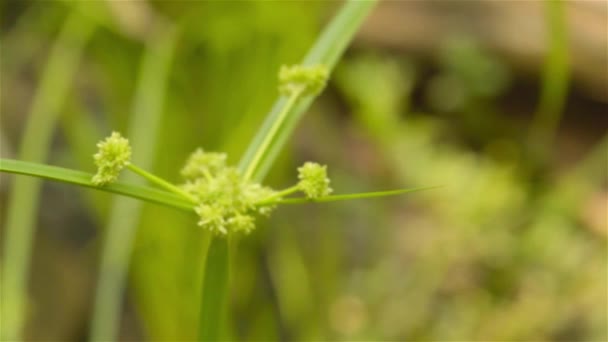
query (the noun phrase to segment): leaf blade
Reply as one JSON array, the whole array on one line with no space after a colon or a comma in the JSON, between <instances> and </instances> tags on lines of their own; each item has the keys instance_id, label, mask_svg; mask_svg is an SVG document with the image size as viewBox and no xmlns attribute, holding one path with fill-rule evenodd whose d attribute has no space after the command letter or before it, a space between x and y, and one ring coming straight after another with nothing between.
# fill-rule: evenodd
<instances>
[{"instance_id":1,"label":"leaf blade","mask_svg":"<svg viewBox=\"0 0 608 342\"><path fill-rule=\"evenodd\" d=\"M321 203L341 201L361 199L377 198L384 197L403 195L403 194L438 188L442 187L442 185L437 186L431 186L392 190L349 194L331 195L316 199L300 198L291 198L272 202L272 204L291 204L314 203Z\"/></svg>"},{"instance_id":2,"label":"leaf blade","mask_svg":"<svg viewBox=\"0 0 608 342\"><path fill-rule=\"evenodd\" d=\"M171 207L182 210L192 210L192 205L180 197L167 192L144 186L118 182L102 187L95 186L90 182L93 174L70 169L42 164L2 158L0 161L0 172L37 177L52 181L61 182L107 192L130 197L157 204Z\"/></svg>"}]
</instances>

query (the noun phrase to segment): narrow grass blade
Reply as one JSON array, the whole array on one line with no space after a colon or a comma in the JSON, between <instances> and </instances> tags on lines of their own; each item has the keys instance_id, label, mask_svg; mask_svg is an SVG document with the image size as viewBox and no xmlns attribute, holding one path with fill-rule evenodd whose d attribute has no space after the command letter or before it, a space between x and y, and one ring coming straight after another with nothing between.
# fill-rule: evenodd
<instances>
[{"instance_id":1,"label":"narrow grass blade","mask_svg":"<svg viewBox=\"0 0 608 342\"><path fill-rule=\"evenodd\" d=\"M441 187L442 186L431 186L429 187L419 187L415 188L394 190L386 191L372 192L349 194L336 195L332 195L316 199L300 198L293 198L280 200L272 202L278 204L291 204L314 203L319 203L340 201L362 199L385 197L401 195L408 193L426 190L433 189Z\"/></svg>"},{"instance_id":2,"label":"narrow grass blade","mask_svg":"<svg viewBox=\"0 0 608 342\"><path fill-rule=\"evenodd\" d=\"M94 306L91 333L91 341L112 341L117 339L123 293L126 281L134 236L139 223L142 203L125 197L119 197L113 202L106 233ZM156 27L160 30L147 44L143 59L135 97L128 135L134 151L133 162L141 167L148 169L152 166L161 118L166 85L174 50L177 34L173 27ZM127 173L124 177L134 184L141 184L145 181L133 173Z\"/></svg>"},{"instance_id":3,"label":"narrow grass blade","mask_svg":"<svg viewBox=\"0 0 608 342\"><path fill-rule=\"evenodd\" d=\"M566 99L570 75L568 45L567 24L565 16L565 2L560 0L550 0L544 2L546 27L548 33L548 52L543 71L541 93L537 111L531 126L531 140L534 144L533 149L544 154L548 146L552 146L553 139L560 122Z\"/></svg>"},{"instance_id":4,"label":"narrow grass blade","mask_svg":"<svg viewBox=\"0 0 608 342\"><path fill-rule=\"evenodd\" d=\"M364 1L350 0L343 7L323 32L304 59L302 64L309 65L324 64L331 71L334 67L363 21L377 1ZM264 152L251 177L254 181L262 181L280 151L295 128L297 123L303 114L311 104L314 98L305 98L298 102L287 115L278 133ZM257 151L263 142L288 101L286 97L280 97L275 103L259 131L240 162L239 167L242 171L247 170L255 157Z\"/></svg>"},{"instance_id":5,"label":"narrow grass blade","mask_svg":"<svg viewBox=\"0 0 608 342\"><path fill-rule=\"evenodd\" d=\"M73 10L62 28L51 52L31 107L20 148L19 159L38 162L45 161L60 110L67 95L73 77L77 69L84 48L95 27ZM39 179L17 177L14 182L8 201L5 236L3 240L5 244L2 271L2 306L0 316L0 340L6 341L21 340L21 333L26 313L27 285L32 243L36 221L41 183Z\"/></svg>"},{"instance_id":6,"label":"narrow grass blade","mask_svg":"<svg viewBox=\"0 0 608 342\"><path fill-rule=\"evenodd\" d=\"M93 174L59 167L8 159L0 159L0 172L4 172L41 178L53 181L56 181L121 195L183 210L192 211L192 204L179 196L170 193L146 186L129 184L118 182L102 187L95 186L90 182Z\"/></svg>"}]
</instances>

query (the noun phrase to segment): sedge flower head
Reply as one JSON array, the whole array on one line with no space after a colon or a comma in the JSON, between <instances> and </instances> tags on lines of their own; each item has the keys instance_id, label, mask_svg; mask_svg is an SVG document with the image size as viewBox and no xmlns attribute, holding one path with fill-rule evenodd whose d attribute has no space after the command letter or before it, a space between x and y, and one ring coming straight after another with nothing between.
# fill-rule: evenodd
<instances>
[{"instance_id":1,"label":"sedge flower head","mask_svg":"<svg viewBox=\"0 0 608 342\"><path fill-rule=\"evenodd\" d=\"M298 176L299 180L298 186L305 194L308 198L313 199L320 198L328 195L333 191L330 187L330 180L327 175L327 166L312 162L307 162L298 169Z\"/></svg>"},{"instance_id":2,"label":"sedge flower head","mask_svg":"<svg viewBox=\"0 0 608 342\"><path fill-rule=\"evenodd\" d=\"M300 93L303 95L318 95L324 88L326 84L329 72L327 68L323 65L309 66L296 65L292 66L282 66L279 72L279 90L282 95L289 96L295 93Z\"/></svg>"},{"instance_id":3,"label":"sedge flower head","mask_svg":"<svg viewBox=\"0 0 608 342\"><path fill-rule=\"evenodd\" d=\"M102 186L114 182L118 177L121 170L130 163L131 155L131 148L128 139L124 138L117 132L112 132L112 134L104 140L97 143L98 151L94 156L94 162L97 167L97 172L92 179L93 185Z\"/></svg>"},{"instance_id":4,"label":"sedge flower head","mask_svg":"<svg viewBox=\"0 0 608 342\"><path fill-rule=\"evenodd\" d=\"M189 157L181 171L181 175L188 180L194 180L201 177L205 177L205 174L211 174L216 173L226 167L226 161L227 157L225 153L206 152L202 149L198 148Z\"/></svg>"},{"instance_id":5,"label":"sedge flower head","mask_svg":"<svg viewBox=\"0 0 608 342\"><path fill-rule=\"evenodd\" d=\"M250 181L246 181L238 170L225 164L226 156L223 154L206 152L200 149L191 155L182 171L184 177L186 181L181 187L196 199L195 211L200 217L198 225L218 235L225 235L235 232L250 233L255 227L255 215L260 214L267 214L274 209L274 205L258 205L259 200L269 197L275 193L272 189Z\"/></svg>"}]
</instances>

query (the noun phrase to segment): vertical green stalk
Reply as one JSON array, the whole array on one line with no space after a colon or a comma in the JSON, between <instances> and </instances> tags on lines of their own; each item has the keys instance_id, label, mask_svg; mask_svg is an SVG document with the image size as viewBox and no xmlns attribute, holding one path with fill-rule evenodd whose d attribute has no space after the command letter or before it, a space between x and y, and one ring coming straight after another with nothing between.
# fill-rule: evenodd
<instances>
[{"instance_id":1,"label":"vertical green stalk","mask_svg":"<svg viewBox=\"0 0 608 342\"><path fill-rule=\"evenodd\" d=\"M567 27L565 17L564 0L550 0L543 3L545 7L546 26L549 37L549 45L547 58L544 66L541 93L537 112L531 127L531 138L536 147L541 151L545 151L547 147L551 145L558 127L564 107L568 89L569 75L569 61Z\"/></svg>"},{"instance_id":2,"label":"vertical green stalk","mask_svg":"<svg viewBox=\"0 0 608 342\"><path fill-rule=\"evenodd\" d=\"M47 159L48 150L58 117L85 46L95 27L74 11L66 21L53 47L43 74L28 117L19 153L19 159L34 162L43 162ZM20 340L23 326L26 318L27 288L32 243L36 221L41 183L39 179L24 177L15 177L12 190L8 202L6 225L6 231L1 284L2 307L0 317L0 340L7 341Z\"/></svg>"},{"instance_id":3,"label":"vertical green stalk","mask_svg":"<svg viewBox=\"0 0 608 342\"><path fill-rule=\"evenodd\" d=\"M201 307L199 319L199 341L217 341L224 340L226 327L227 304L229 295L230 277L230 255L229 238L212 238L207 257L205 268L203 274L203 289L201 299Z\"/></svg>"},{"instance_id":4,"label":"vertical green stalk","mask_svg":"<svg viewBox=\"0 0 608 342\"><path fill-rule=\"evenodd\" d=\"M133 241L139 221L142 205L140 201L118 196L113 202L107 228L95 300L91 333L91 341L116 341L121 315L120 306L128 272ZM163 109L165 90L176 41L176 33L173 28L165 27L163 31L155 35L147 44L141 67L133 108L128 135L135 153L132 159L134 163L149 170L153 164L154 155ZM140 184L146 181L132 173L125 173L124 178L131 183Z\"/></svg>"}]
</instances>

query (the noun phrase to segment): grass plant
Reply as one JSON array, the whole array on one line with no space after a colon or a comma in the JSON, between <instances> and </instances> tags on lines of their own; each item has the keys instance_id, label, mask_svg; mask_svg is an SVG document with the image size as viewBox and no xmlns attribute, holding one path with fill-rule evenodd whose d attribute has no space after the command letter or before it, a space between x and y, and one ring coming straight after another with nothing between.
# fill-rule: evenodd
<instances>
[{"instance_id":1,"label":"grass plant","mask_svg":"<svg viewBox=\"0 0 608 342\"><path fill-rule=\"evenodd\" d=\"M597 202L606 203L606 135L577 162L562 166L550 156L564 112L570 74L565 6L558 0L544 2L548 42L539 102L530 122L509 115L513 108L500 106L512 80L509 67L472 35L447 37L436 61L409 59L395 51L385 54L363 42L343 58L344 52L377 1L346 0L321 31L328 3L260 2L89 2L85 7L66 1L24 6L30 10L18 29L25 37L48 38L47 30L58 28L47 61L41 62L41 71L17 159L0 158L0 175L14 178L5 217L0 288L0 340L71 339L75 330L93 342L125 339L197 341L262 340L606 340L606 292L606 233L593 221ZM48 258L43 245L31 263L37 220L47 223L49 210L61 224L40 224L40 244L49 244L49 234L68 234L77 252L58 246L65 259ZM40 266L54 276L56 264L66 271L60 290L83 292L75 311L66 298L57 295L54 280L42 295L39 282ZM43 205L41 181L55 182L47 189L70 194L67 216ZM18 94L23 71L31 66L20 57L38 55L31 51L6 54L18 62L2 71ZM311 110L325 115L304 115L329 83L331 89ZM441 187L440 191L423 191L412 204L404 194ZM89 273L71 278L71 262ZM11 31L7 39L27 41ZM43 302L50 297L62 299L61 304ZM14 50L33 48L26 44L16 44ZM88 284L66 283L73 278ZM96 234L85 227L99 227Z\"/></svg>"},{"instance_id":2,"label":"grass plant","mask_svg":"<svg viewBox=\"0 0 608 342\"><path fill-rule=\"evenodd\" d=\"M252 207L263 213L276 204L335 201L403 194L417 189L330 196L329 180L326 167L313 163L307 163L299 169L301 179L297 184L277 193L249 181L262 179L301 115L324 87L329 74L356 31L373 6L374 2L349 1L320 37L300 66L282 68L278 77L281 96L240 164L241 171L224 166L225 157L218 154L194 153L194 166L185 165L198 173L181 188L145 170L153 161L157 133L162 114L164 90L177 32L170 27L163 27L158 40L151 41L144 56L137 93L134 101L129 133L132 142L115 133L99 144L99 152L94 156L99 172L92 177L85 173L44 165L4 159L0 160L0 171L45 178L108 191L127 196L116 198L111 210L102 257L91 331L91 341L114 340L117 336L120 305L141 204L130 197L183 209L192 208L200 217L199 225L209 228L209 242L203 281L199 336L200 340L216 340L224 338L222 330L230 284L230 258L236 251L236 239L232 235L241 230L248 232L254 228L253 218L245 213ZM23 317L22 303L13 299L23 297L24 276L15 277L10 271L3 279L21 279L19 283L3 285L4 294L12 294L10 305L2 307L18 314L10 317ZM34 134L49 136L59 103L41 100L34 105L49 107L48 116L36 106L34 111L48 120L35 131L26 135L25 142ZM72 55L52 58L48 71L64 71L73 65L81 49L77 49ZM77 38L81 46L90 30L77 30L72 25L81 25L79 16L75 15L74 19L67 23L66 34L81 33L78 37L60 38L60 42ZM24 160L31 154L35 160L42 160L42 147L47 139L37 140L38 151L24 143ZM64 81L58 89L66 89L66 79L53 74L45 78L48 91L39 92L44 96L58 85L47 82L58 80ZM26 229L19 249L21 260L29 251L31 231ZM10 339L18 338L21 321L10 322L5 336ZM114 183L123 167L133 172L125 178L126 184ZM12 203L32 203L37 193L33 192L24 199L13 199ZM13 208L11 217L33 217ZM164 189L160 191L143 186L145 180ZM303 192L307 197L291 198L285 197L299 191ZM18 265L13 272L23 272L28 268L24 265ZM234 193L230 200L225 196L232 185ZM230 236L225 239L212 239L217 234ZM137 151L131 160L131 142ZM40 186L30 181L31 190ZM15 259L9 252L8 262ZM24 226L19 221L11 226ZM237 206L235 201L242 202L242 208ZM24 186L17 183L16 190ZM221 165L214 161L222 159Z\"/></svg>"}]
</instances>

